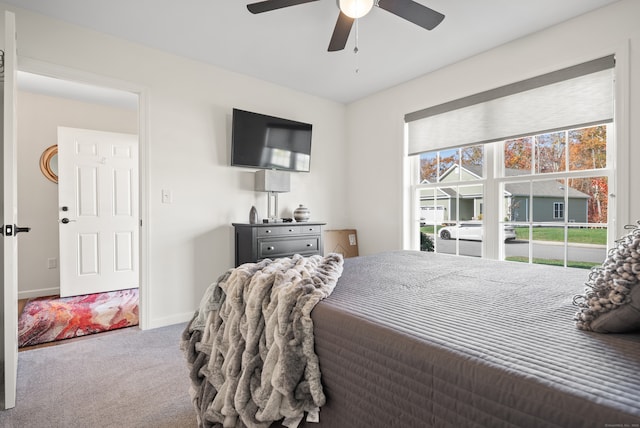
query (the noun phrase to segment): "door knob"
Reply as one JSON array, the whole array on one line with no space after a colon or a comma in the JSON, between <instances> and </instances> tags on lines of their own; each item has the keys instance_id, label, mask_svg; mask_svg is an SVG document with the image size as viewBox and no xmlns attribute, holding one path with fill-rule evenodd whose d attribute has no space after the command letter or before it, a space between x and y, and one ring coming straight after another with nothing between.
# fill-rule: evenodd
<instances>
[{"instance_id":1,"label":"door knob","mask_svg":"<svg viewBox=\"0 0 640 428\"><path fill-rule=\"evenodd\" d=\"M14 225L14 233L17 234L21 232L28 232L32 229L29 227L19 227Z\"/></svg>"},{"instance_id":2,"label":"door knob","mask_svg":"<svg viewBox=\"0 0 640 428\"><path fill-rule=\"evenodd\" d=\"M0 235L9 236L14 236L21 232L28 232L32 229L29 227L19 227L15 225L8 225L4 226L4 225L0 227Z\"/></svg>"},{"instance_id":3,"label":"door knob","mask_svg":"<svg viewBox=\"0 0 640 428\"><path fill-rule=\"evenodd\" d=\"M75 220L71 220L68 218L62 218L60 223L67 224L71 222L75 222Z\"/></svg>"}]
</instances>

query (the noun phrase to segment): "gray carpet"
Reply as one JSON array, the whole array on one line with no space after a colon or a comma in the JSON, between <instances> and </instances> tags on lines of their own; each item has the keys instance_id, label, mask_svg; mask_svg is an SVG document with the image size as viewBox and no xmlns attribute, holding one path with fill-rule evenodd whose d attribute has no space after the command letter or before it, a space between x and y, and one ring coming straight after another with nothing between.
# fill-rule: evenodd
<instances>
[{"instance_id":1,"label":"gray carpet","mask_svg":"<svg viewBox=\"0 0 640 428\"><path fill-rule=\"evenodd\" d=\"M176 325L144 331L134 327L87 337L81 340L19 353L17 404L15 408L7 411L0 411L0 428L37 427L65 428L84 427L151 427L168 428L197 427L195 413L188 395L189 380L186 362L179 348L180 335L186 324Z\"/></svg>"}]
</instances>

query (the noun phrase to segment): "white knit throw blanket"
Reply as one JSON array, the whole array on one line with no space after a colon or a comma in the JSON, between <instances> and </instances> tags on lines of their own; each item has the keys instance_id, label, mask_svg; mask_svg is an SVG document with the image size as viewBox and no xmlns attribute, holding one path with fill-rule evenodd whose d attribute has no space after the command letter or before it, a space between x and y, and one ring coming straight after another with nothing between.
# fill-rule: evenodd
<instances>
[{"instance_id":1,"label":"white knit throw blanket","mask_svg":"<svg viewBox=\"0 0 640 428\"><path fill-rule=\"evenodd\" d=\"M317 303L331 294L342 272L343 260L339 253L323 257L318 255L305 258L301 256L243 264L211 286L220 289L206 292L205 297L211 300L200 306L209 308L201 341L194 350L208 354L208 363L199 370L216 392L209 403L199 403L203 407L199 413L206 421L200 421L200 426L247 427L267 427L273 422L283 418L287 426L297 425L307 411L313 416L326 401L322 388L318 360L314 348L313 325L310 314ZM192 397L198 396L198 392L192 389Z\"/></svg>"}]
</instances>

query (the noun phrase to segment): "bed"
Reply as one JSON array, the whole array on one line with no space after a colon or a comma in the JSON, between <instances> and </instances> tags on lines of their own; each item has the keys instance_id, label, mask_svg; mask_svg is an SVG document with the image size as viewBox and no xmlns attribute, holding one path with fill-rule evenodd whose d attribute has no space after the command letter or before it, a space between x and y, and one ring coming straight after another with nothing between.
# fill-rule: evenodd
<instances>
[{"instance_id":1,"label":"bed","mask_svg":"<svg viewBox=\"0 0 640 428\"><path fill-rule=\"evenodd\" d=\"M503 262L420 252L398 251L344 260L344 269L331 295L317 304L311 313L315 344L326 401L320 411L320 423L302 422L301 427L344 427L571 427L640 426L640 334L599 334L576 329L573 318L576 311L572 297L583 292L587 271Z\"/></svg>"}]
</instances>

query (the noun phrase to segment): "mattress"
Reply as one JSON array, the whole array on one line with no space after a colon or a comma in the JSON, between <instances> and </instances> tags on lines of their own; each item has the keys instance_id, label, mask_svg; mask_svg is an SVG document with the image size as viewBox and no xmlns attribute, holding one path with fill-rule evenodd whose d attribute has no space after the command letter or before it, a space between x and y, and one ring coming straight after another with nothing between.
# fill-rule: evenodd
<instances>
[{"instance_id":1,"label":"mattress","mask_svg":"<svg viewBox=\"0 0 640 428\"><path fill-rule=\"evenodd\" d=\"M343 273L332 295L317 305L312 313L316 346L327 403L320 411L320 424L306 423L307 427L512 427L582 427L631 426L640 423L640 334L605 335L577 330L572 319L577 309L572 303L573 295L582 294L589 271L584 270L464 258L441 254L401 251L346 259Z\"/></svg>"}]
</instances>

